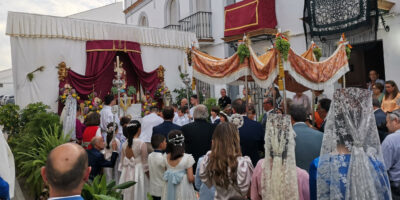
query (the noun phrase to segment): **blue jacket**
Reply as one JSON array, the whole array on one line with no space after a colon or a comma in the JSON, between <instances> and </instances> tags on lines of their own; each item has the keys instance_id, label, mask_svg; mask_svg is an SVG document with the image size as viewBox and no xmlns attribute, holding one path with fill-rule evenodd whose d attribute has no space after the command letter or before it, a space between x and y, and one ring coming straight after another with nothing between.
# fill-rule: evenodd
<instances>
[{"instance_id":1,"label":"blue jacket","mask_svg":"<svg viewBox=\"0 0 400 200\"><path fill-rule=\"evenodd\" d=\"M101 174L102 168L104 167L113 168L117 159L118 155L118 153L114 152L112 153L111 160L109 161L105 159L103 154L98 150L94 148L87 150L88 155L89 167L90 165L92 169L91 170L89 178L92 180L98 175Z\"/></svg>"},{"instance_id":2,"label":"blue jacket","mask_svg":"<svg viewBox=\"0 0 400 200\"><path fill-rule=\"evenodd\" d=\"M249 156L252 161L254 167L257 163L260 158L260 156L259 152L264 152L264 133L263 128L261 124L253 120L252 120L245 116L243 116L243 120L244 120L243 126L239 128L240 142L242 153L245 156Z\"/></svg>"},{"instance_id":3,"label":"blue jacket","mask_svg":"<svg viewBox=\"0 0 400 200\"><path fill-rule=\"evenodd\" d=\"M153 127L153 135L158 134L164 135L167 139L168 137L168 133L172 130L181 130L181 127L177 125L172 123L172 121L164 121L164 122L157 126Z\"/></svg>"},{"instance_id":4,"label":"blue jacket","mask_svg":"<svg viewBox=\"0 0 400 200\"><path fill-rule=\"evenodd\" d=\"M9 185L4 179L3 180L1 176L0 178L0 199L10 200L8 199L10 199L9 190ZM0 136L2 136L1 134Z\"/></svg>"},{"instance_id":5,"label":"blue jacket","mask_svg":"<svg viewBox=\"0 0 400 200\"><path fill-rule=\"evenodd\" d=\"M374 114L378 131L380 140L381 142L382 143L386 136L388 131L386 125L386 116L385 112L381 109L379 109L374 112Z\"/></svg>"},{"instance_id":6,"label":"blue jacket","mask_svg":"<svg viewBox=\"0 0 400 200\"><path fill-rule=\"evenodd\" d=\"M311 163L314 159L320 156L321 144L322 146L323 133L319 131L313 129L309 127L304 123L298 123L293 126L293 128L296 134L295 143L296 143L295 148L296 165L300 168L304 169L304 170L308 171Z\"/></svg>"}]
</instances>

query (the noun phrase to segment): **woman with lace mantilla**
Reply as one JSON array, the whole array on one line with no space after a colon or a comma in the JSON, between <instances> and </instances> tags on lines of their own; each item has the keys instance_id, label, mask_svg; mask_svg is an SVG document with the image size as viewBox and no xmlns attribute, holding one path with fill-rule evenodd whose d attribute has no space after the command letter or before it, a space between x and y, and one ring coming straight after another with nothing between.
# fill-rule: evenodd
<instances>
[{"instance_id":1,"label":"woman with lace mantilla","mask_svg":"<svg viewBox=\"0 0 400 200\"><path fill-rule=\"evenodd\" d=\"M320 156L313 161L310 166L310 187L311 199L372 199L387 200L391 199L390 187L388 177L384 167L382 152L374 117L372 105L372 94L368 90L356 88L338 89L334 94L333 101L327 119L321 151Z\"/></svg>"}]
</instances>

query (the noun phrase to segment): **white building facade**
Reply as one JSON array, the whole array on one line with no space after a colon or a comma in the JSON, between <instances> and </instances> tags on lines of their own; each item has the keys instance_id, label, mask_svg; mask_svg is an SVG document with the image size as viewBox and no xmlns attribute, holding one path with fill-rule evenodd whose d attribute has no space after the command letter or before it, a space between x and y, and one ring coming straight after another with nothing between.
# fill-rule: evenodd
<instances>
[{"instance_id":1,"label":"white building facade","mask_svg":"<svg viewBox=\"0 0 400 200\"><path fill-rule=\"evenodd\" d=\"M235 51L231 46L222 40L224 36L224 7L231 4L239 2L234 0L124 0L124 10L126 23L136 25L179 30L195 32L197 36L201 50L213 56L223 58L231 56ZM375 56L380 57L384 57L379 59L383 68L380 74L387 80L393 80L400 84L400 69L399 65L400 61L400 3L396 2L388 14L384 14L383 18L390 27L390 31L386 33L380 19L379 23L376 41L383 47ZM275 0L276 19L278 23L277 27L283 32L289 31L291 47L298 53L304 52L307 48L303 25L303 13L304 1L282 0ZM362 54L362 64L366 67L357 67L348 81L350 84L354 77L359 76L357 81L368 81L368 65L375 65L366 57L370 56L367 51ZM266 48L272 45L270 40L253 42L252 46L258 54L264 53ZM219 88L227 86L213 86L211 96L219 97ZM339 84L327 89L328 97L333 92L334 88L339 87ZM236 89L236 95L240 90Z\"/></svg>"}]
</instances>

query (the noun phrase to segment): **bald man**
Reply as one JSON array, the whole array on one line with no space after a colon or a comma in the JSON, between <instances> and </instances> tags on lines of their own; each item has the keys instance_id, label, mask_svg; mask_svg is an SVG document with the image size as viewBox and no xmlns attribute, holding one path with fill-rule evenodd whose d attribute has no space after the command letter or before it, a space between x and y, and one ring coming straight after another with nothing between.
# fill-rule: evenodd
<instances>
[{"instance_id":1,"label":"bald man","mask_svg":"<svg viewBox=\"0 0 400 200\"><path fill-rule=\"evenodd\" d=\"M59 146L53 149L48 156L46 164L41 170L41 174L44 182L49 185L49 200L55 200L59 199L68 200L84 200L80 195L84 184L88 180L91 169L88 165L88 157L84 149L79 145L71 143L67 143Z\"/></svg>"},{"instance_id":2,"label":"bald man","mask_svg":"<svg viewBox=\"0 0 400 200\"><path fill-rule=\"evenodd\" d=\"M95 136L91 141L91 145L93 148L87 151L89 163L89 165L92 169L89 177L92 181L97 175L101 174L102 170L103 167L112 168L113 168L115 164L118 157L117 147L117 143L114 140L111 145L113 151L111 156L111 160L106 160L104 156L105 155L101 153L101 150L103 150L105 146L104 140L102 136Z\"/></svg>"}]
</instances>

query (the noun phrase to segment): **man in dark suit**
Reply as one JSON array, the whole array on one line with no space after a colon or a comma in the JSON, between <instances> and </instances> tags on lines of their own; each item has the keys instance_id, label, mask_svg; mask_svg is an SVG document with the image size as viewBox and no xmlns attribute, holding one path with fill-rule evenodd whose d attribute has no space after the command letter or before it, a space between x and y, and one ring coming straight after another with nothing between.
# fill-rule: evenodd
<instances>
[{"instance_id":1,"label":"man in dark suit","mask_svg":"<svg viewBox=\"0 0 400 200\"><path fill-rule=\"evenodd\" d=\"M381 144L389 132L386 126L386 115L384 111L380 108L381 106L381 105L378 99L373 99L373 103L374 113L375 118L378 131L380 140Z\"/></svg>"},{"instance_id":2,"label":"man in dark suit","mask_svg":"<svg viewBox=\"0 0 400 200\"><path fill-rule=\"evenodd\" d=\"M320 151L323 137L323 133L314 129L309 127L305 122L307 119L307 111L305 107L301 105L292 105L289 110L292 120L293 128L296 134L295 143L296 143L295 148L296 165L301 168L307 171L309 170L309 167L312 161L320 155Z\"/></svg>"},{"instance_id":3,"label":"man in dark suit","mask_svg":"<svg viewBox=\"0 0 400 200\"><path fill-rule=\"evenodd\" d=\"M113 168L117 159L118 155L117 150L117 144L114 140L112 144L112 149L113 151L111 156L111 160L109 161L104 158L104 154L101 153L101 150L103 150L105 146L103 137L101 136L97 136L92 139L91 144L93 148L87 151L89 163L89 165L92 169L89 177L92 181L97 175L101 174L103 166L104 167Z\"/></svg>"},{"instance_id":4,"label":"man in dark suit","mask_svg":"<svg viewBox=\"0 0 400 200\"><path fill-rule=\"evenodd\" d=\"M249 119L246 115L246 106L244 101L240 99L237 99L232 103L233 113L239 114L243 116L243 125L239 128L240 140L241 149L244 156L249 156L252 162L255 167L260 157L260 152L264 152L264 132L261 124L253 120Z\"/></svg>"},{"instance_id":5,"label":"man in dark suit","mask_svg":"<svg viewBox=\"0 0 400 200\"><path fill-rule=\"evenodd\" d=\"M263 115L261 124L263 128L264 132L265 131L267 119L268 115L273 112L274 108L273 103L273 99L269 97L268 97L263 100L263 109L265 112Z\"/></svg>"},{"instance_id":6,"label":"man in dark suit","mask_svg":"<svg viewBox=\"0 0 400 200\"><path fill-rule=\"evenodd\" d=\"M166 138L168 138L168 133L172 130L181 130L181 127L177 125L172 123L174 116L174 110L172 107L168 106L164 108L162 112L163 116L164 122L157 126L153 127L153 131L152 135L159 134L163 135Z\"/></svg>"},{"instance_id":7,"label":"man in dark suit","mask_svg":"<svg viewBox=\"0 0 400 200\"><path fill-rule=\"evenodd\" d=\"M194 122L184 125L181 129L184 135L185 139L185 153L192 154L196 162L197 162L199 158L207 153L211 149L211 145L212 135L216 126L208 122L207 123L208 114L208 110L206 106L201 104L197 106L196 105L193 116L194 118Z\"/></svg>"},{"instance_id":8,"label":"man in dark suit","mask_svg":"<svg viewBox=\"0 0 400 200\"><path fill-rule=\"evenodd\" d=\"M67 143L54 148L49 154L46 163L45 167L42 167L41 172L42 177L44 182L49 186L49 198L55 200L59 199L66 200L84 200L80 195L84 184L88 181L91 169L88 165L88 157L84 149L79 145L71 143Z\"/></svg>"},{"instance_id":9,"label":"man in dark suit","mask_svg":"<svg viewBox=\"0 0 400 200\"><path fill-rule=\"evenodd\" d=\"M330 108L331 100L326 98L324 99L319 100L317 107L317 110L318 114L323 121L320 128L319 129L320 132L324 132L324 129L326 121L326 117L328 113Z\"/></svg>"}]
</instances>

